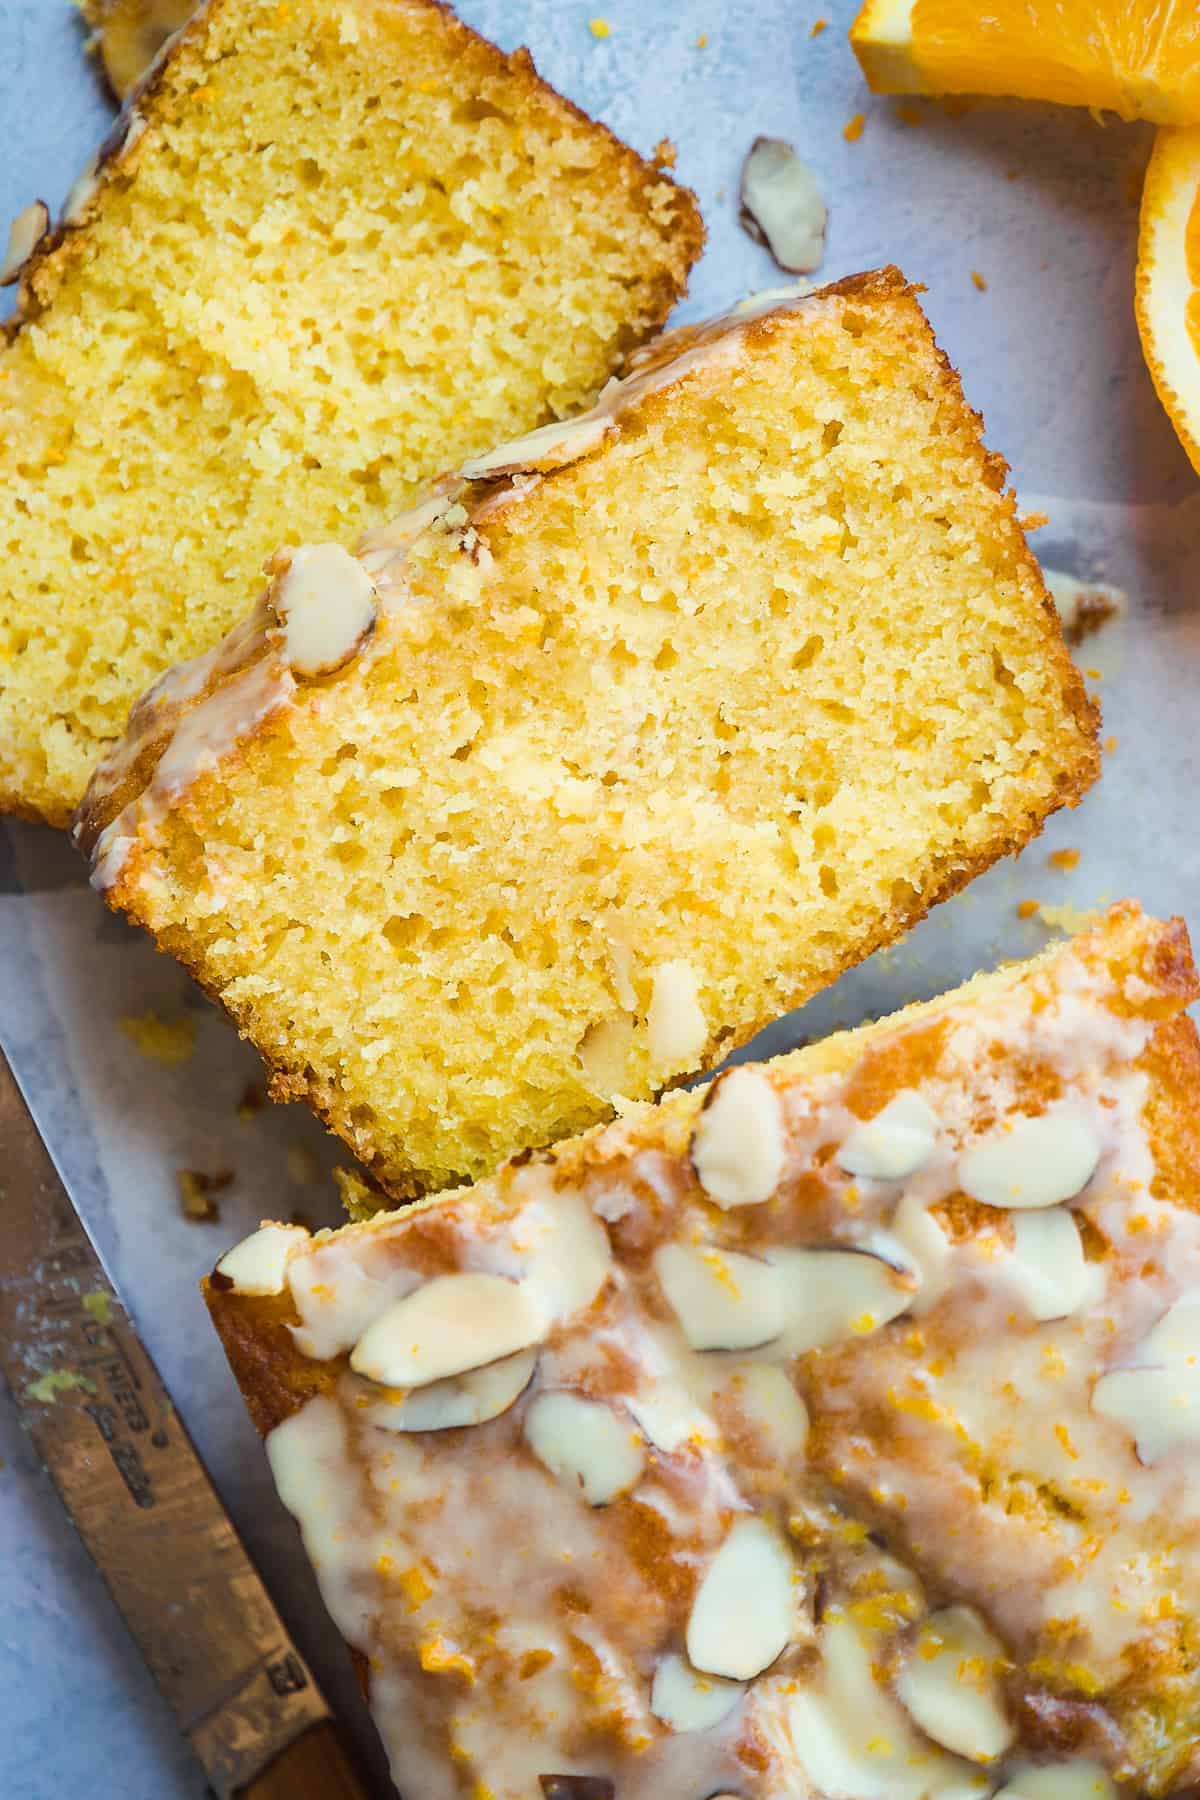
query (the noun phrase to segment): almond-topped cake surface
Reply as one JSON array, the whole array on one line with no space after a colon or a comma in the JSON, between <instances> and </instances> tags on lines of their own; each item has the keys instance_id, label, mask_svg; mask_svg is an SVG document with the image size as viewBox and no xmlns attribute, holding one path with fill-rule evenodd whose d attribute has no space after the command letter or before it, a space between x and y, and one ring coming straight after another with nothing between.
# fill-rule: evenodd
<instances>
[{"instance_id":1,"label":"almond-topped cake surface","mask_svg":"<svg viewBox=\"0 0 1200 1800\"><path fill-rule=\"evenodd\" d=\"M147 926L223 1003L271 1064L277 1093L307 1097L397 1198L491 1172L508 1154L554 1141L717 1061L765 1021L801 1002L1038 830L1048 811L1076 800L1096 774L1095 722L1002 480L912 293L894 269L800 296L768 296L711 325L667 334L586 414L475 459L352 555L328 543L281 555L257 612L208 658L183 666L147 695L87 794L77 829L110 902Z\"/></svg>"},{"instance_id":2,"label":"almond-topped cake surface","mask_svg":"<svg viewBox=\"0 0 1200 1800\"><path fill-rule=\"evenodd\" d=\"M1194 1636L1200 1592L1200 1050L1184 1008L1200 991L1182 925L1153 923L1128 903L1080 938L925 1005L644 1109L474 1187L331 1234L269 1224L219 1263L207 1299L336 1623L353 1648L402 1794L436 1800L1096 1800L1181 1793L1200 1777L1200 1681Z\"/></svg>"},{"instance_id":3,"label":"almond-topped cake surface","mask_svg":"<svg viewBox=\"0 0 1200 1800\"><path fill-rule=\"evenodd\" d=\"M704 235L693 197L542 83L524 51L507 57L432 0L208 0L164 55L69 198L60 227L33 245L25 222L19 318L0 340L0 807L66 825L98 759L121 733L135 697L171 664L212 646L241 617L265 559L282 544L356 535L407 505L424 484L465 457L591 402L627 352L660 326L682 291ZM90 0L115 80L124 82L171 12L128 0Z\"/></svg>"}]
</instances>

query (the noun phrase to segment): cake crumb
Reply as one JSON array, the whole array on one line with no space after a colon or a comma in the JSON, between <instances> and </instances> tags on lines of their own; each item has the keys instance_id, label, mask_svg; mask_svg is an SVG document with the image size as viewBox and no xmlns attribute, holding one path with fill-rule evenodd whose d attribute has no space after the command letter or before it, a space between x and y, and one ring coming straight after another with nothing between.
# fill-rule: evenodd
<instances>
[{"instance_id":1,"label":"cake crumb","mask_svg":"<svg viewBox=\"0 0 1200 1800\"><path fill-rule=\"evenodd\" d=\"M210 1175L202 1171L183 1169L177 1172L181 1212L190 1222L217 1222L220 1217L219 1204L214 1196L232 1183L234 1172L230 1169L222 1169Z\"/></svg>"},{"instance_id":2,"label":"cake crumb","mask_svg":"<svg viewBox=\"0 0 1200 1800\"><path fill-rule=\"evenodd\" d=\"M195 1022L191 1018L166 1019L150 1010L143 1014L120 1016L118 1026L144 1057L167 1066L177 1066L188 1060L194 1051L196 1032Z\"/></svg>"},{"instance_id":3,"label":"cake crumb","mask_svg":"<svg viewBox=\"0 0 1200 1800\"><path fill-rule=\"evenodd\" d=\"M669 137L662 137L654 147L652 154L652 160L656 166L665 169L671 169L675 167L677 159L677 146Z\"/></svg>"},{"instance_id":4,"label":"cake crumb","mask_svg":"<svg viewBox=\"0 0 1200 1800\"><path fill-rule=\"evenodd\" d=\"M589 21L589 28L593 37L598 40L608 39L612 31L607 20L602 17L595 17Z\"/></svg>"},{"instance_id":5,"label":"cake crumb","mask_svg":"<svg viewBox=\"0 0 1200 1800\"><path fill-rule=\"evenodd\" d=\"M982 292L986 292L988 287L987 281L981 272L973 268L970 272L970 277L973 284L977 291Z\"/></svg>"},{"instance_id":6,"label":"cake crumb","mask_svg":"<svg viewBox=\"0 0 1200 1800\"><path fill-rule=\"evenodd\" d=\"M1025 921L1033 917L1040 911L1040 903L1035 899L1024 899L1017 906L1018 917Z\"/></svg>"},{"instance_id":7,"label":"cake crumb","mask_svg":"<svg viewBox=\"0 0 1200 1800\"><path fill-rule=\"evenodd\" d=\"M842 137L848 142L856 142L862 137L866 120L866 113L859 112L852 117L843 128Z\"/></svg>"},{"instance_id":8,"label":"cake crumb","mask_svg":"<svg viewBox=\"0 0 1200 1800\"><path fill-rule=\"evenodd\" d=\"M105 1289L98 1289L85 1294L82 1298L83 1309L97 1324L107 1327L112 1321L112 1297Z\"/></svg>"},{"instance_id":9,"label":"cake crumb","mask_svg":"<svg viewBox=\"0 0 1200 1800\"><path fill-rule=\"evenodd\" d=\"M262 1110L266 1103L266 1090L260 1083L248 1083L244 1090L236 1110L237 1117L240 1123L247 1124Z\"/></svg>"},{"instance_id":10,"label":"cake crumb","mask_svg":"<svg viewBox=\"0 0 1200 1800\"><path fill-rule=\"evenodd\" d=\"M1077 848L1064 848L1050 853L1047 859L1049 865L1062 872L1069 872L1074 870L1078 865L1081 859L1081 851Z\"/></svg>"},{"instance_id":11,"label":"cake crumb","mask_svg":"<svg viewBox=\"0 0 1200 1800\"><path fill-rule=\"evenodd\" d=\"M1115 734L1111 734L1104 739L1103 748L1106 754L1112 754L1118 748L1119 742L1119 737Z\"/></svg>"},{"instance_id":12,"label":"cake crumb","mask_svg":"<svg viewBox=\"0 0 1200 1800\"><path fill-rule=\"evenodd\" d=\"M1043 511L1031 511L1020 516L1018 522L1022 530L1028 533L1040 530L1049 524L1049 515Z\"/></svg>"},{"instance_id":13,"label":"cake crumb","mask_svg":"<svg viewBox=\"0 0 1200 1800\"><path fill-rule=\"evenodd\" d=\"M316 1178L319 1173L319 1165L314 1154L307 1146L300 1144L293 1144L288 1147L286 1154L286 1161L289 1177L298 1185L310 1185Z\"/></svg>"}]
</instances>

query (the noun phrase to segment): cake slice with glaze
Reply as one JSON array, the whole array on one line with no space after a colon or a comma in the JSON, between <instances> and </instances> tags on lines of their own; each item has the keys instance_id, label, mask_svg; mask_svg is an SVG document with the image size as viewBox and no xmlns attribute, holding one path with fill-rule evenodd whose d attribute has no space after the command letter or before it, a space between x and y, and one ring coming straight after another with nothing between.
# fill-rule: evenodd
<instances>
[{"instance_id":1,"label":"cake slice with glaze","mask_svg":"<svg viewBox=\"0 0 1200 1800\"><path fill-rule=\"evenodd\" d=\"M643 1109L476 1185L331 1234L270 1223L224 1258L207 1285L207 1301L336 1625L352 1645L401 1792L430 1800L713 1800L1097 1800L1190 1793L1200 1776L1200 1687L1193 1632L1200 1601L1200 1044L1185 1009L1200 991L1182 924L1154 922L1126 903L1085 934L934 1001Z\"/></svg>"},{"instance_id":2,"label":"cake slice with glaze","mask_svg":"<svg viewBox=\"0 0 1200 1800\"><path fill-rule=\"evenodd\" d=\"M216 994L273 1067L277 1093L308 1098L396 1198L490 1172L507 1154L546 1144L718 1061L765 1022L803 1001L1037 831L1049 811L1076 800L1096 774L1095 722L1002 479L910 289L893 270L668 335L588 414L476 459L353 555L327 544L280 555L256 613L209 658L184 667L145 697L84 803L78 829L109 902L144 924Z\"/></svg>"},{"instance_id":3,"label":"cake slice with glaze","mask_svg":"<svg viewBox=\"0 0 1200 1800\"><path fill-rule=\"evenodd\" d=\"M171 664L211 647L241 616L265 558L281 544L355 535L406 505L430 479L498 440L589 404L629 350L659 328L682 291L704 235L693 197L542 83L525 51L507 57L432 0L210 0L172 41L70 197L55 233L40 203L23 215L13 239L25 261L18 318L0 339L0 808L66 825L100 756L119 738L135 697ZM100 0L112 64L120 75L156 9Z\"/></svg>"}]
</instances>

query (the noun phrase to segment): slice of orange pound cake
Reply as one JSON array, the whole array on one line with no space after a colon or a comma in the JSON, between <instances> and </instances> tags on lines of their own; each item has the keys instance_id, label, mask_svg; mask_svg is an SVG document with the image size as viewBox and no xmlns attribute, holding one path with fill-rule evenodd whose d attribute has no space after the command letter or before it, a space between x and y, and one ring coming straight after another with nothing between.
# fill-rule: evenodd
<instances>
[{"instance_id":1,"label":"slice of orange pound cake","mask_svg":"<svg viewBox=\"0 0 1200 1800\"><path fill-rule=\"evenodd\" d=\"M427 1800L714 1800L1102 1800L1179 1792L1200 1777L1200 1685L1194 1637L1200 1602L1200 1044L1183 1008L1200 992L1184 929L1122 906L1078 939L930 1003L669 1099L463 1190L330 1234L271 1224L224 1257L207 1285L207 1300L336 1624L353 1647L400 1792Z\"/></svg>"},{"instance_id":2,"label":"slice of orange pound cake","mask_svg":"<svg viewBox=\"0 0 1200 1800\"><path fill-rule=\"evenodd\" d=\"M150 692L87 796L78 827L110 903L147 925L221 1000L272 1065L279 1094L307 1097L396 1197L488 1173L506 1156L596 1123L618 1095L640 1099L707 1065L906 927L999 855L1015 850L1095 776L1094 721L1002 480L909 288L891 271L668 336L590 414L478 459L351 556L330 544L281 555L259 609L220 649Z\"/></svg>"},{"instance_id":3,"label":"slice of orange pound cake","mask_svg":"<svg viewBox=\"0 0 1200 1800\"><path fill-rule=\"evenodd\" d=\"M0 356L0 806L65 825L99 756L121 734L131 702L167 666L213 644L239 617L263 559L281 543L354 535L408 503L424 482L506 435L590 403L625 353L659 326L682 291L704 235L693 199L544 85L524 52L508 58L430 0L210 0L170 48L65 207L65 225L37 246L21 280L21 311Z\"/></svg>"}]
</instances>

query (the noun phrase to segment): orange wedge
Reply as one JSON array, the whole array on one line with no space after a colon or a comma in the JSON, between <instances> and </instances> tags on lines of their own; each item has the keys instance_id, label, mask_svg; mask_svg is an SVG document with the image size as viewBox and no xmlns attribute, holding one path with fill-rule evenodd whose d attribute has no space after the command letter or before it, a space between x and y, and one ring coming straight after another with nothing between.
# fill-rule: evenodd
<instances>
[{"instance_id":1,"label":"orange wedge","mask_svg":"<svg viewBox=\"0 0 1200 1800\"><path fill-rule=\"evenodd\" d=\"M1136 282L1136 313L1144 354L1158 393L1194 466L1200 473L1200 128L1159 131L1147 173L1142 202Z\"/></svg>"},{"instance_id":2,"label":"orange wedge","mask_svg":"<svg viewBox=\"0 0 1200 1800\"><path fill-rule=\"evenodd\" d=\"M990 0L982 7L973 0L866 0L851 29L851 41L870 86L881 93L998 95L1081 106L1166 125L1200 124L1200 3L1196 0Z\"/></svg>"}]
</instances>

